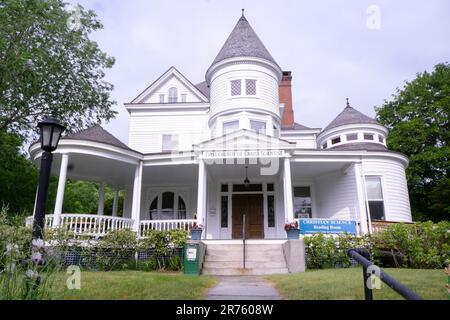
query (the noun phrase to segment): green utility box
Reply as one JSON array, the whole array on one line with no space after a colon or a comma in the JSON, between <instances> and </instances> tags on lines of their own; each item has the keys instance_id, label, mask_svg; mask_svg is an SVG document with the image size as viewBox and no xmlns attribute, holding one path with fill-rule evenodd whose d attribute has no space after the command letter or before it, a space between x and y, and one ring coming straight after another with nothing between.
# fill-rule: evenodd
<instances>
[{"instance_id":1,"label":"green utility box","mask_svg":"<svg viewBox=\"0 0 450 320\"><path fill-rule=\"evenodd\" d=\"M190 275L199 275L201 270L200 265L200 252L201 248L199 243L188 243L185 245L184 256L184 273Z\"/></svg>"}]
</instances>

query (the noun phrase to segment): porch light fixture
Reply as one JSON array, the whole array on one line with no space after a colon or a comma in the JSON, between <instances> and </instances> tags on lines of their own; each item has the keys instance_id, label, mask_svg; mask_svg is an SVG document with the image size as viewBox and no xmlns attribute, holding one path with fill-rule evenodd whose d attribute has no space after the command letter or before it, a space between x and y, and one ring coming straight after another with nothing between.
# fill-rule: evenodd
<instances>
[{"instance_id":1,"label":"porch light fixture","mask_svg":"<svg viewBox=\"0 0 450 320\"><path fill-rule=\"evenodd\" d=\"M244 181L245 188L249 189L248 188L250 187L250 183L251 183L248 177L248 166L246 166L246 179Z\"/></svg>"},{"instance_id":2,"label":"porch light fixture","mask_svg":"<svg viewBox=\"0 0 450 320\"><path fill-rule=\"evenodd\" d=\"M42 153L40 171L39 181L35 215L33 225L33 239L43 239L43 232L45 225L45 218L49 184L51 168L53 157L52 152L56 150L62 134L66 128L59 123L54 117L48 117L37 125L40 130L41 149L45 152Z\"/></svg>"}]
</instances>

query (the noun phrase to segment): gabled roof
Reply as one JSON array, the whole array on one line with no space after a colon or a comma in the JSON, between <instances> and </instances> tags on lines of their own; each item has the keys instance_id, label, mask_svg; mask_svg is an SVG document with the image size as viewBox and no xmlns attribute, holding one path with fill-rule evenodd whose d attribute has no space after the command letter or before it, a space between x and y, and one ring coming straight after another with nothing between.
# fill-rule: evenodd
<instances>
[{"instance_id":1,"label":"gabled roof","mask_svg":"<svg viewBox=\"0 0 450 320\"><path fill-rule=\"evenodd\" d=\"M295 123L291 126L283 126L282 125L281 130L285 130L287 131L292 130L290 131L299 130L312 130L312 128L307 127L303 125L296 123Z\"/></svg>"},{"instance_id":2,"label":"gabled roof","mask_svg":"<svg viewBox=\"0 0 450 320\"><path fill-rule=\"evenodd\" d=\"M347 107L322 131L326 131L340 126L352 124L380 124L376 120L367 116L362 113L351 107L349 103L347 103Z\"/></svg>"},{"instance_id":3,"label":"gabled roof","mask_svg":"<svg viewBox=\"0 0 450 320\"><path fill-rule=\"evenodd\" d=\"M186 87L190 89L192 93L196 95L202 102L208 102L208 98L188 79L182 74L179 70L172 66L162 75L133 100L132 103L141 103L163 84L172 76L174 76L183 83Z\"/></svg>"},{"instance_id":4,"label":"gabled roof","mask_svg":"<svg viewBox=\"0 0 450 320\"><path fill-rule=\"evenodd\" d=\"M210 88L207 82L205 81L194 86L203 94L203 95L209 99L210 99Z\"/></svg>"},{"instance_id":5,"label":"gabled roof","mask_svg":"<svg viewBox=\"0 0 450 320\"><path fill-rule=\"evenodd\" d=\"M97 125L92 127L67 136L62 138L64 140L68 139L69 140L83 140L95 142L103 143L118 147L125 149L131 150L127 145L122 142L100 126Z\"/></svg>"},{"instance_id":6,"label":"gabled roof","mask_svg":"<svg viewBox=\"0 0 450 320\"><path fill-rule=\"evenodd\" d=\"M273 58L248 22L244 15L242 15L214 61L212 65L229 58L240 57L254 57L267 60L277 65L276 61Z\"/></svg>"}]
</instances>

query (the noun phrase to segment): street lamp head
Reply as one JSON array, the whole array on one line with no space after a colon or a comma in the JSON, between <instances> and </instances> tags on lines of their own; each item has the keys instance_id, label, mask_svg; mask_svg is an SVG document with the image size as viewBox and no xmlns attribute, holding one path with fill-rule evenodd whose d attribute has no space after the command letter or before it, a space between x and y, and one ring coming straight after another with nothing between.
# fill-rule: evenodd
<instances>
[{"instance_id":1,"label":"street lamp head","mask_svg":"<svg viewBox=\"0 0 450 320\"><path fill-rule=\"evenodd\" d=\"M65 127L58 122L54 117L48 117L43 121L38 124L39 130L40 128L40 133L41 147L44 151L51 152L55 151L57 147L62 134L65 129Z\"/></svg>"}]
</instances>

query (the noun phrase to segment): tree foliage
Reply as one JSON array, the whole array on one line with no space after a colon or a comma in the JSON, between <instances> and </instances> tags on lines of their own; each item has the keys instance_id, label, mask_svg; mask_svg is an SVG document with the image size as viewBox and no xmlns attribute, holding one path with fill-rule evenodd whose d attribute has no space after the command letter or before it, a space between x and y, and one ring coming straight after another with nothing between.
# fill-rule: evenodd
<instances>
[{"instance_id":1,"label":"tree foliage","mask_svg":"<svg viewBox=\"0 0 450 320\"><path fill-rule=\"evenodd\" d=\"M9 134L0 130L0 207L5 206L9 206L9 212L16 214L20 214L24 212L31 215L33 209L35 197L38 178L38 169L19 151L22 144L22 139L18 136L14 134Z\"/></svg>"},{"instance_id":2,"label":"tree foliage","mask_svg":"<svg viewBox=\"0 0 450 320\"><path fill-rule=\"evenodd\" d=\"M0 0L0 130L17 133L23 137L29 137L30 129L35 129L36 123L51 114L60 119L71 132L113 118L115 113L111 108L114 104L109 97L114 86L104 81L105 70L113 66L114 59L101 51L97 44L88 38L91 33L103 27L92 10L87 11L80 7L70 12L62 0Z\"/></svg>"},{"instance_id":3,"label":"tree foliage","mask_svg":"<svg viewBox=\"0 0 450 320\"><path fill-rule=\"evenodd\" d=\"M417 220L448 220L450 216L450 181L448 175L450 168L449 156L450 152L449 142L450 134L449 112L450 104L450 66L447 62L435 66L431 73L427 72L419 73L416 79L405 84L404 88L398 89L392 100L385 102L383 106L377 108L378 121L390 129L388 145L391 150L398 151L408 156L411 162L407 171L407 175L413 213Z\"/></svg>"}]
</instances>

